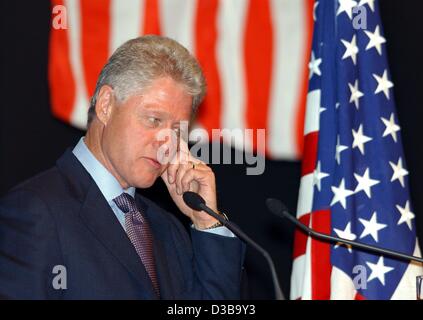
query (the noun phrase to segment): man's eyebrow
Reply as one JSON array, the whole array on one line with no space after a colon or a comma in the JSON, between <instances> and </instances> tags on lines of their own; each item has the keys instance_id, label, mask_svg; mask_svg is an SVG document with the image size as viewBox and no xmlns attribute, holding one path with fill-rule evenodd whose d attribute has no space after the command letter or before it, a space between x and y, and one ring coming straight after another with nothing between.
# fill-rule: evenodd
<instances>
[{"instance_id":1,"label":"man's eyebrow","mask_svg":"<svg viewBox=\"0 0 423 320\"><path fill-rule=\"evenodd\" d=\"M143 106L145 109L156 114L160 115L165 118L167 119L171 118L171 113L158 109L154 109L157 107L153 104L147 104ZM190 120L182 119L180 120L178 120L174 121L174 125L176 125L180 126L180 122L187 121L188 121L188 126L189 126L191 121Z\"/></svg>"},{"instance_id":2,"label":"man's eyebrow","mask_svg":"<svg viewBox=\"0 0 423 320\"><path fill-rule=\"evenodd\" d=\"M150 104L145 104L141 107L148 109L157 109L157 111L161 111L164 112L161 110L160 109L157 104L148 103Z\"/></svg>"},{"instance_id":3,"label":"man's eyebrow","mask_svg":"<svg viewBox=\"0 0 423 320\"><path fill-rule=\"evenodd\" d=\"M151 104L152 105L145 105L144 104L143 109L146 109L148 111L155 112L155 113L169 116L169 113L163 110L162 110L156 106Z\"/></svg>"}]
</instances>

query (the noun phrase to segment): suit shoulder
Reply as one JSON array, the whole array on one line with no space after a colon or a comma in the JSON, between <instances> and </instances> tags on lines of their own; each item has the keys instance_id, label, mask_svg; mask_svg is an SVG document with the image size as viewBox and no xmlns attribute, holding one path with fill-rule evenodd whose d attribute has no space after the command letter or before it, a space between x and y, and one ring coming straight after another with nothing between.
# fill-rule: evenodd
<instances>
[{"instance_id":1,"label":"suit shoulder","mask_svg":"<svg viewBox=\"0 0 423 320\"><path fill-rule=\"evenodd\" d=\"M21 187L17 188L14 188L0 198L0 219L6 222L0 229L4 231L4 229L14 225L19 222L19 225L29 229L43 223L49 219L50 213L49 207L47 203L39 194L36 189L30 188Z\"/></svg>"},{"instance_id":2,"label":"suit shoulder","mask_svg":"<svg viewBox=\"0 0 423 320\"><path fill-rule=\"evenodd\" d=\"M69 194L65 180L56 167L52 167L19 184L14 187L3 196L0 201L3 202L7 199L18 198L22 201L31 201L31 199L37 198L45 203L48 203L53 200L60 201L63 197L64 194Z\"/></svg>"},{"instance_id":3,"label":"suit shoulder","mask_svg":"<svg viewBox=\"0 0 423 320\"><path fill-rule=\"evenodd\" d=\"M10 191L14 191L16 189L25 188L38 187L42 185L47 181L51 181L55 176L59 175L57 168L54 166L35 175L22 182L21 182L11 189Z\"/></svg>"}]
</instances>

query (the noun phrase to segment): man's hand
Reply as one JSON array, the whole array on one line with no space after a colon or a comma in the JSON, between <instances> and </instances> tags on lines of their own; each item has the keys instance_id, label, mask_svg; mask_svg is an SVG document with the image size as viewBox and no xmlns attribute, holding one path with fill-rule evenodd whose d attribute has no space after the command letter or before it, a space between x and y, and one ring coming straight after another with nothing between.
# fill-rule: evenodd
<instances>
[{"instance_id":1,"label":"man's hand","mask_svg":"<svg viewBox=\"0 0 423 320\"><path fill-rule=\"evenodd\" d=\"M173 200L180 210L191 219L197 229L204 229L209 227L216 223L216 219L203 212L193 210L186 205L182 197L183 193L187 191L195 192L205 199L206 203L212 210L217 211L216 188L214 172L203 162L193 157L190 153L186 142L182 141L179 147L179 151L176 153L175 158L161 176L165 183Z\"/></svg>"}]
</instances>

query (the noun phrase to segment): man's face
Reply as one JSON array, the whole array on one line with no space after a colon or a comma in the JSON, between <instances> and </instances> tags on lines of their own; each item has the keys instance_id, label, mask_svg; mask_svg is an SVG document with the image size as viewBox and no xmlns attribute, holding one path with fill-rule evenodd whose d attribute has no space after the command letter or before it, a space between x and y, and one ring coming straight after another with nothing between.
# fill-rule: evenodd
<instances>
[{"instance_id":1,"label":"man's face","mask_svg":"<svg viewBox=\"0 0 423 320\"><path fill-rule=\"evenodd\" d=\"M168 77L155 79L150 86L140 94L128 97L125 101L120 103L115 100L111 108L111 113L105 126L101 140L101 148L108 168L124 188L131 186L142 188L150 187L161 174L166 170L168 165L159 163L158 150L164 143L171 144L169 140L165 140L159 135L170 130L178 131L181 121L190 121L192 109L192 96L188 94L183 86ZM174 143L170 150L175 151Z\"/></svg>"}]
</instances>

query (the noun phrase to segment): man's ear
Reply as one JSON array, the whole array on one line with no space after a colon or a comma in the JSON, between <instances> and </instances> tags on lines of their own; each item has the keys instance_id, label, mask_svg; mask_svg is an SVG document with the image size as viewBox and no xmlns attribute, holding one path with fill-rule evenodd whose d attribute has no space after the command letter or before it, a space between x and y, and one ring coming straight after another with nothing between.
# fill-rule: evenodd
<instances>
[{"instance_id":1,"label":"man's ear","mask_svg":"<svg viewBox=\"0 0 423 320\"><path fill-rule=\"evenodd\" d=\"M95 107L96 115L99 120L106 126L111 116L112 110L114 106L115 102L114 94L113 93L113 89L108 85L103 85L100 90L97 99Z\"/></svg>"}]
</instances>

